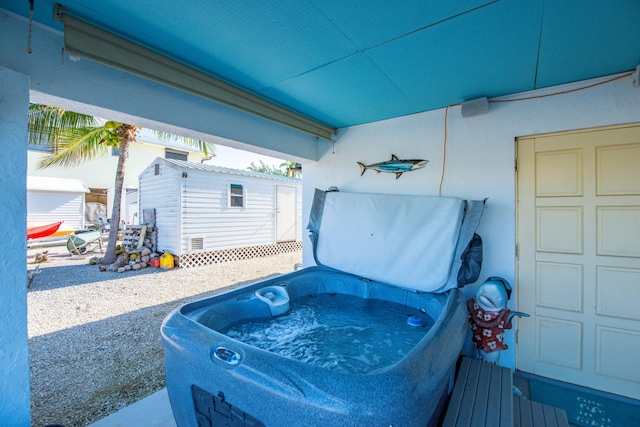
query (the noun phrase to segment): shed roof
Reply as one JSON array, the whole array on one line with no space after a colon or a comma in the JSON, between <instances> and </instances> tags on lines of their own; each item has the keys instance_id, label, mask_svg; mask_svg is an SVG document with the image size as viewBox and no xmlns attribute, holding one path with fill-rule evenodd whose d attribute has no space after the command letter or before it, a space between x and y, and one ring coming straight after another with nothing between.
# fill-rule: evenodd
<instances>
[{"instance_id":1,"label":"shed roof","mask_svg":"<svg viewBox=\"0 0 640 427\"><path fill-rule=\"evenodd\" d=\"M171 165L176 168L181 169L195 170L213 173L257 178L282 181L293 183L300 183L301 179L278 175L256 172L248 170L242 170L207 164L197 163L173 159L162 158L158 157L152 163L152 165L160 161L164 162Z\"/></svg>"},{"instance_id":2,"label":"shed roof","mask_svg":"<svg viewBox=\"0 0 640 427\"><path fill-rule=\"evenodd\" d=\"M80 179L59 178L39 176L27 176L27 190L40 191L62 192L77 193L89 193L90 191Z\"/></svg>"}]
</instances>

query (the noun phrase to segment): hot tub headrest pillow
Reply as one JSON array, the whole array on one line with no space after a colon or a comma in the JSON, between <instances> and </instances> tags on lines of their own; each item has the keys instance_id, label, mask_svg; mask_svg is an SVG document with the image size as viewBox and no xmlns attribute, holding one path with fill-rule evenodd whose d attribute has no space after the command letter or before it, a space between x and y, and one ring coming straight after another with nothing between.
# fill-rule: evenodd
<instances>
[{"instance_id":1,"label":"hot tub headrest pillow","mask_svg":"<svg viewBox=\"0 0 640 427\"><path fill-rule=\"evenodd\" d=\"M458 198L335 192L316 190L308 228L311 233L316 263L373 280L426 292L442 292L459 286L458 280L464 254L473 238L484 206L484 202L467 202ZM468 277L470 273L466 272L462 275Z\"/></svg>"}]
</instances>

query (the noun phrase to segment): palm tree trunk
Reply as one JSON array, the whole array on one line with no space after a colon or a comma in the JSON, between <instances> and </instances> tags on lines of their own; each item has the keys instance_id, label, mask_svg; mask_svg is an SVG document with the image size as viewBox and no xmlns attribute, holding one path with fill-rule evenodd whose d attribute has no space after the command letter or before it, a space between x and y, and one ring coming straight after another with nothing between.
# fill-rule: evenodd
<instances>
[{"instance_id":1,"label":"palm tree trunk","mask_svg":"<svg viewBox=\"0 0 640 427\"><path fill-rule=\"evenodd\" d=\"M119 155L114 187L112 215L107 249L102 261L103 264L113 264L116 260L116 248L120 221L121 209L121 204L125 175L126 165L130 143L135 140L136 134L136 127L129 125L123 124L115 131L122 137L119 146L120 153Z\"/></svg>"}]
</instances>

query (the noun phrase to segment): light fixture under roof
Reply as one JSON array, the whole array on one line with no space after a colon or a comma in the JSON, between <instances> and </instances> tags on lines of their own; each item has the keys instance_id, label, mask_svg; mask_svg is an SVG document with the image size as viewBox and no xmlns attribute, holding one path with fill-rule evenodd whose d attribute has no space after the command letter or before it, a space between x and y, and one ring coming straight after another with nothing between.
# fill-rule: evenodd
<instances>
[{"instance_id":1,"label":"light fixture under roof","mask_svg":"<svg viewBox=\"0 0 640 427\"><path fill-rule=\"evenodd\" d=\"M489 111L489 103L487 97L482 97L464 101L461 105L461 113L463 117L469 117L484 114Z\"/></svg>"}]
</instances>

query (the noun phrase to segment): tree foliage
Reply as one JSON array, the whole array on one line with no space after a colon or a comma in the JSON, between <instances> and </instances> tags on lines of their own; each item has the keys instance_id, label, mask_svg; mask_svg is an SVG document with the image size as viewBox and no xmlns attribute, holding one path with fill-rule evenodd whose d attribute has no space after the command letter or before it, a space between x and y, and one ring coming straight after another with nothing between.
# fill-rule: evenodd
<instances>
[{"instance_id":1,"label":"tree foliage","mask_svg":"<svg viewBox=\"0 0 640 427\"><path fill-rule=\"evenodd\" d=\"M274 165L267 165L264 161L260 160L260 165L256 165L255 162L251 162L250 166L246 169L255 172L263 173L272 175L285 176L296 178L300 178L301 172L301 168L298 163L291 161L282 163L278 168Z\"/></svg>"},{"instance_id":2,"label":"tree foliage","mask_svg":"<svg viewBox=\"0 0 640 427\"><path fill-rule=\"evenodd\" d=\"M282 170L274 165L267 165L264 161L260 160L260 165L256 165L256 162L251 162L250 166L246 169L255 172L264 173L266 174L283 176L286 174Z\"/></svg>"}]
</instances>

